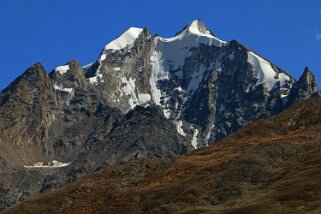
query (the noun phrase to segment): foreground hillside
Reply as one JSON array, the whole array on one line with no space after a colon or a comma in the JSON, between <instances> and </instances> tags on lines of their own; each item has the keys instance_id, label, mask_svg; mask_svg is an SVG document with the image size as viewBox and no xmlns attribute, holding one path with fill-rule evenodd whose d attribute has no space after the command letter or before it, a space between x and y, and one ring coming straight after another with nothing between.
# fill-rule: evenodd
<instances>
[{"instance_id":1,"label":"foreground hillside","mask_svg":"<svg viewBox=\"0 0 321 214\"><path fill-rule=\"evenodd\" d=\"M41 195L5 210L4 214L15 213L214 213L321 213L321 98L307 100L295 105L276 116L266 120L256 122L243 128L216 144L210 146L176 158L164 159L145 159L130 161L115 168L102 170L83 177L65 188Z\"/></svg>"}]
</instances>

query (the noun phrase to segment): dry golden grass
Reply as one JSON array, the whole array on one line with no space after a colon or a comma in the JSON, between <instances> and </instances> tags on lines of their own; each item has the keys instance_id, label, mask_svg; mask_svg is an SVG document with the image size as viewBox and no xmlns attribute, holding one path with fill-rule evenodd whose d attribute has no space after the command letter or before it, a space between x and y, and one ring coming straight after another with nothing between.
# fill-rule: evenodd
<instances>
[{"instance_id":1,"label":"dry golden grass","mask_svg":"<svg viewBox=\"0 0 321 214\"><path fill-rule=\"evenodd\" d=\"M271 119L256 122L245 127L216 144L176 158L168 159L143 159L129 162L112 169L107 169L82 177L74 183L62 189L49 193L41 195L5 210L4 214L15 213L143 213L268 213L321 213L321 99L311 99L294 106Z\"/></svg>"}]
</instances>

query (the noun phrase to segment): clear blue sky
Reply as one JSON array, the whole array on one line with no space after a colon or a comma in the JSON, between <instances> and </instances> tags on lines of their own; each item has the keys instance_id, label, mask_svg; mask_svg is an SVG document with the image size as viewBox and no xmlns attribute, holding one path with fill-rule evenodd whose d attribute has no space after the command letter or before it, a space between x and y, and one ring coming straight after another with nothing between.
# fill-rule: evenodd
<instances>
[{"instance_id":1,"label":"clear blue sky","mask_svg":"<svg viewBox=\"0 0 321 214\"><path fill-rule=\"evenodd\" d=\"M111 0L107 1L99 0L0 0L0 90L5 87L31 65L40 61L48 71L73 59L77 59L84 65L95 60L104 45L115 38L130 26L147 27L152 34L159 34L165 37L171 36L193 20L199 18L220 38L228 41L236 39L287 71L296 78L300 76L305 66L309 66L317 77L320 86L321 80L321 0L315 0L224 0L219 1L213 0L163 0L159 1L143 0Z\"/></svg>"}]
</instances>

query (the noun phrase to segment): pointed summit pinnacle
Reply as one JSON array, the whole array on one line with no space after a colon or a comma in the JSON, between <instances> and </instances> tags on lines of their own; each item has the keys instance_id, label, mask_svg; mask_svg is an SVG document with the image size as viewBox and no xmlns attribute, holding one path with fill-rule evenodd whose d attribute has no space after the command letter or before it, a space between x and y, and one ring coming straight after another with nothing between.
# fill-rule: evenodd
<instances>
[{"instance_id":1,"label":"pointed summit pinnacle","mask_svg":"<svg viewBox=\"0 0 321 214\"><path fill-rule=\"evenodd\" d=\"M204 24L200 19L196 19L189 24L185 26L182 30L177 33L176 32L176 36L184 32L187 32L196 35L210 36L215 37L215 35L212 31L208 30L206 26Z\"/></svg>"},{"instance_id":2,"label":"pointed summit pinnacle","mask_svg":"<svg viewBox=\"0 0 321 214\"><path fill-rule=\"evenodd\" d=\"M293 105L294 104L300 101L308 99L312 97L320 96L320 95L317 84L316 79L311 70L307 67L306 67L303 73L298 81L292 86L288 99L287 106Z\"/></svg>"},{"instance_id":3,"label":"pointed summit pinnacle","mask_svg":"<svg viewBox=\"0 0 321 214\"><path fill-rule=\"evenodd\" d=\"M189 31L195 34L199 34L202 33L200 34L210 35L215 37L215 35L212 31L208 30L206 26L204 24L200 19L196 19L198 20L195 20L190 24L188 26Z\"/></svg>"}]
</instances>

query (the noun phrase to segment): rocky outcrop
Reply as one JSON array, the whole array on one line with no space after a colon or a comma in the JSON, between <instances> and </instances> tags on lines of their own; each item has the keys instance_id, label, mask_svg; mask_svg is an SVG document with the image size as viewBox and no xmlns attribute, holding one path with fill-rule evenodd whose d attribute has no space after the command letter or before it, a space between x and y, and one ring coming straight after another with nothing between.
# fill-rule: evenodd
<instances>
[{"instance_id":1,"label":"rocky outcrop","mask_svg":"<svg viewBox=\"0 0 321 214\"><path fill-rule=\"evenodd\" d=\"M307 67L306 67L303 74L301 76L299 80L295 83L294 84L287 99L287 106L290 106L298 102L308 99L312 97L321 97L317 84L316 79L311 70Z\"/></svg>"},{"instance_id":2,"label":"rocky outcrop","mask_svg":"<svg viewBox=\"0 0 321 214\"><path fill-rule=\"evenodd\" d=\"M56 70L48 74L40 64L33 65L20 77L1 93L0 122L0 165L1 169L0 184L0 210L25 199L35 194L48 192L61 187L73 181L79 177L107 165L112 166L133 159L144 157L169 157L179 155L191 149L189 144L181 140L175 129L175 125L167 122L160 108L154 105L142 107L137 106L134 110L125 115L120 110L109 105L104 96L100 96L103 92L98 92L86 79L83 70L76 61L72 61L64 66L65 71ZM60 167L49 167L52 161L62 163Z\"/></svg>"}]
</instances>

